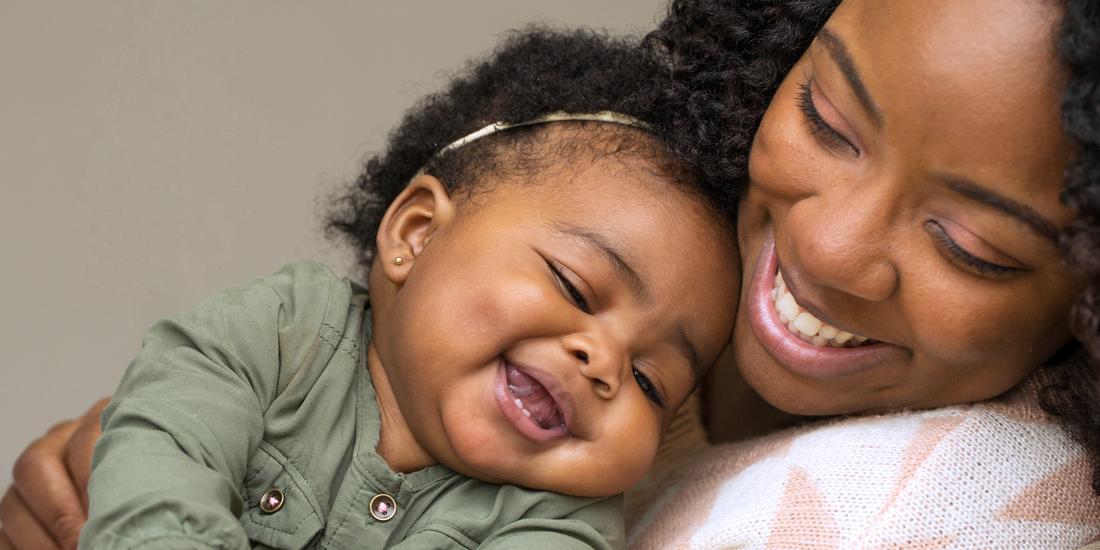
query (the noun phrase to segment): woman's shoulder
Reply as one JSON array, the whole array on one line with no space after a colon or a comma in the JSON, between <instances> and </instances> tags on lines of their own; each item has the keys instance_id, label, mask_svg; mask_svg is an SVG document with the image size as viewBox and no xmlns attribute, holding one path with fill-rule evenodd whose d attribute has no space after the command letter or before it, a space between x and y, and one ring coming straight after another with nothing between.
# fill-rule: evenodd
<instances>
[{"instance_id":1,"label":"woman's shoulder","mask_svg":"<svg viewBox=\"0 0 1100 550\"><path fill-rule=\"evenodd\" d=\"M668 476L661 496L631 528L631 547L664 547L692 541L702 547L753 546L796 547L810 539L831 547L913 545L926 542L934 547L1077 547L1100 535L1100 506L1091 488L1089 457L1038 405L1035 385L1026 384L1003 398L972 405L833 420L714 449Z\"/></svg>"}]
</instances>

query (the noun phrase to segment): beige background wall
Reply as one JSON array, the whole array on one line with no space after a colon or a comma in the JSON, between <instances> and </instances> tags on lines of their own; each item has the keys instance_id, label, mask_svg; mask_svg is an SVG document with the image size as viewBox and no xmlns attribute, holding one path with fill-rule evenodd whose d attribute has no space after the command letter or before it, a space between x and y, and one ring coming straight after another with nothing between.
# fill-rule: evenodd
<instances>
[{"instance_id":1,"label":"beige background wall","mask_svg":"<svg viewBox=\"0 0 1100 550\"><path fill-rule=\"evenodd\" d=\"M213 291L272 271L292 259L314 257L346 273L349 255L327 243L319 232L319 198L353 175L363 156L378 148L403 109L439 83L466 58L487 51L506 30L534 20L644 33L660 18L664 0L363 1L349 2L115 0L103 2L51 2L0 0L0 310L0 487L9 485L12 462L26 443L60 418L76 415L114 387L151 321L186 307Z\"/></svg>"}]
</instances>

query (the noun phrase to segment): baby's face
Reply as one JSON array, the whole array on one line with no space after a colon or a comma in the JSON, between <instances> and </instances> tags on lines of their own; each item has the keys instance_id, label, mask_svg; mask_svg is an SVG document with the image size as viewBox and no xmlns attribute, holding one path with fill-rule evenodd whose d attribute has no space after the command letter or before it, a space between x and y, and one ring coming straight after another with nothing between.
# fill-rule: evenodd
<instances>
[{"instance_id":1,"label":"baby's face","mask_svg":"<svg viewBox=\"0 0 1100 550\"><path fill-rule=\"evenodd\" d=\"M739 287L739 264L732 238L709 209L644 168L608 158L589 165L552 170L539 181L492 183L458 204L454 218L435 232L410 266L407 278L396 294L385 332L374 344L407 424L420 445L436 460L456 471L475 478L583 496L602 496L621 492L640 479L653 460L664 427L693 388L699 372L713 362L730 339Z\"/></svg>"}]
</instances>

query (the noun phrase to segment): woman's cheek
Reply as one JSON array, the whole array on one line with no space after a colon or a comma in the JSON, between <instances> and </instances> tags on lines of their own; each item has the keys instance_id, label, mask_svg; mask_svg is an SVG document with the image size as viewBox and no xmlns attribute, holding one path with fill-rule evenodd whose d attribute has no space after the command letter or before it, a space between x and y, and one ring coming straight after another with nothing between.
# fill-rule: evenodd
<instances>
[{"instance_id":1,"label":"woman's cheek","mask_svg":"<svg viewBox=\"0 0 1100 550\"><path fill-rule=\"evenodd\" d=\"M919 305L910 321L911 326L920 329L917 335L920 345L935 363L951 365L973 365L978 368L996 363L1006 370L1012 370L1006 362L1015 362L1027 356L1030 350L1022 349L1022 343L1030 341L1027 335L1031 333L1030 312L1017 301L1006 297L1007 289L989 291L978 284L948 286L941 285L912 302ZM960 276L950 273L941 273L934 276L937 281L955 280Z\"/></svg>"}]
</instances>

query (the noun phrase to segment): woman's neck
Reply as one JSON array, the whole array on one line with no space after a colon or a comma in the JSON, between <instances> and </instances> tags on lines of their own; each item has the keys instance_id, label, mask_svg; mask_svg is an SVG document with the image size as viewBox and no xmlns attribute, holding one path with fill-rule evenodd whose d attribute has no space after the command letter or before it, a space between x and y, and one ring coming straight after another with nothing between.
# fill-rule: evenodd
<instances>
[{"instance_id":1,"label":"woman's neck","mask_svg":"<svg viewBox=\"0 0 1100 550\"><path fill-rule=\"evenodd\" d=\"M703 386L703 411L708 437L711 443L738 441L766 434L799 424L814 418L799 416L784 412L772 406L750 387L740 374L734 361L719 361L708 375Z\"/></svg>"}]
</instances>

